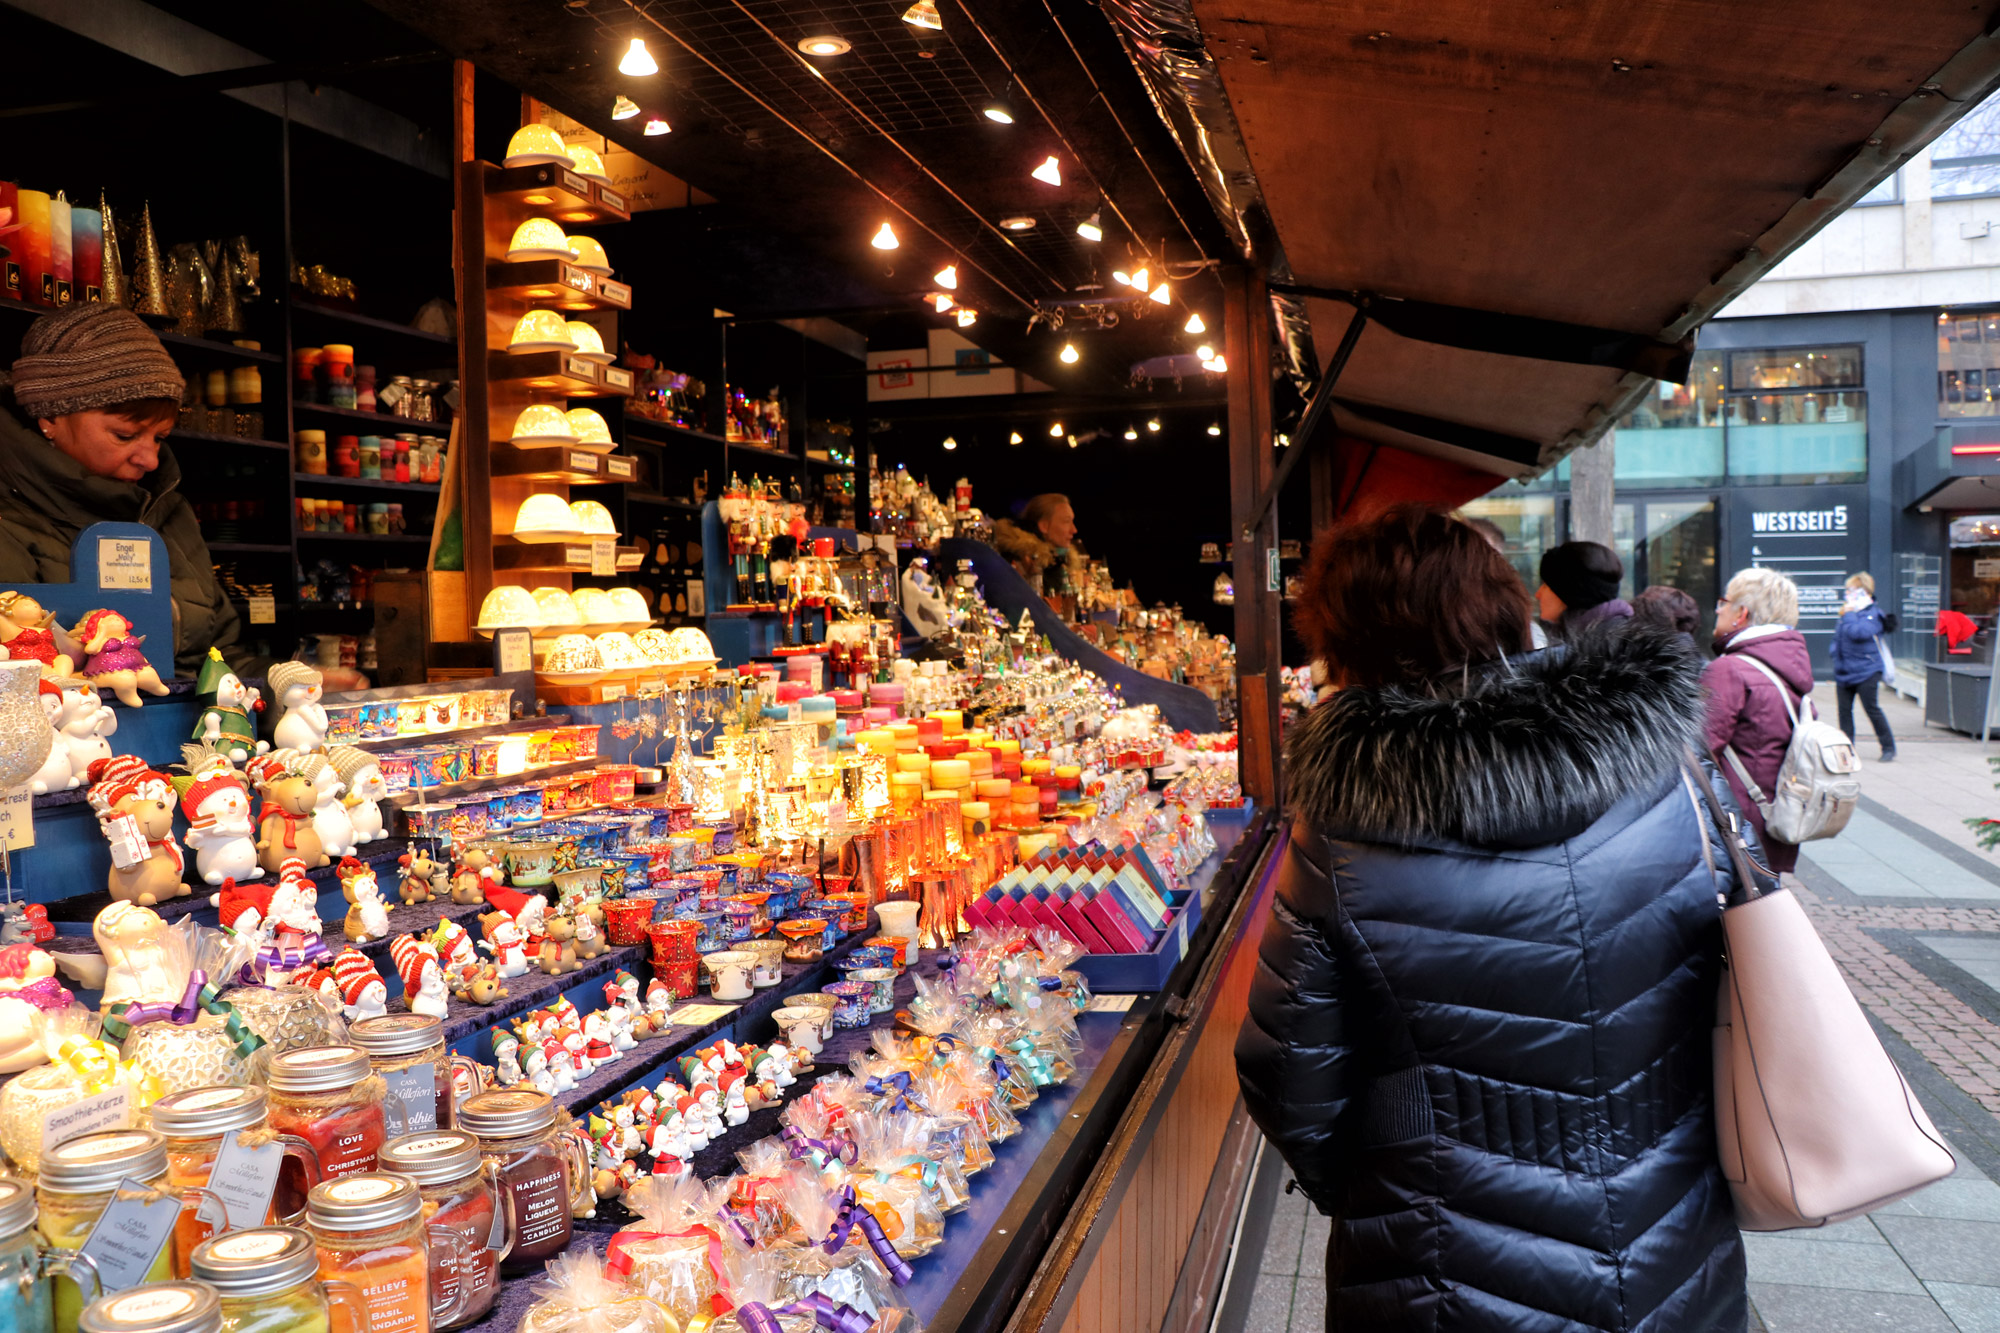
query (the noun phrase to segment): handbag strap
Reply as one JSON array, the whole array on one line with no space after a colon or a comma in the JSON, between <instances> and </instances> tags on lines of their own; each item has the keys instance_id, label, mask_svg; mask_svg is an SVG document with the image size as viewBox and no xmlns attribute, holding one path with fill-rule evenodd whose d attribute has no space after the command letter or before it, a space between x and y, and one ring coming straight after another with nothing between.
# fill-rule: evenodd
<instances>
[{"instance_id":1,"label":"handbag strap","mask_svg":"<svg viewBox=\"0 0 2000 1333\"><path fill-rule=\"evenodd\" d=\"M1736 882L1736 890L1727 896L1729 903L1754 901L1764 893L1753 870L1754 863L1743 841L1737 819L1724 811L1712 788L1690 756L1684 760L1684 776L1691 778L1693 787L1698 790L1705 803L1714 826L1722 836L1729 854ZM1713 874L1714 863L1705 833L1703 839L1704 855Z\"/></svg>"}]
</instances>

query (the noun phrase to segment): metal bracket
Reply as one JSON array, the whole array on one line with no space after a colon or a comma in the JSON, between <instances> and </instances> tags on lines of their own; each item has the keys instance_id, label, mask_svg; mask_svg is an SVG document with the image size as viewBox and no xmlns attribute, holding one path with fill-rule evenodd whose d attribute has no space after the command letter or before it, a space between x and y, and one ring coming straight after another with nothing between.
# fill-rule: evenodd
<instances>
[{"instance_id":1,"label":"metal bracket","mask_svg":"<svg viewBox=\"0 0 2000 1333\"><path fill-rule=\"evenodd\" d=\"M1359 294L1355 302L1355 313L1344 332L1328 368L1301 417L1285 456L1242 527L1241 541L1251 541L1276 502L1289 475L1311 448L1320 425L1333 400L1333 391L1370 317L1371 301L1367 294Z\"/></svg>"}]
</instances>

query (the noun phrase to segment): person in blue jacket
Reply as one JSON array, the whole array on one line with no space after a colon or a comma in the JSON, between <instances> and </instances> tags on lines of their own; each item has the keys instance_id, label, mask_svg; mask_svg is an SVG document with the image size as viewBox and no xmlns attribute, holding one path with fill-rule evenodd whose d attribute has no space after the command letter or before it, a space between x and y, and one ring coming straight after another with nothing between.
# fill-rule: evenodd
<instances>
[{"instance_id":1,"label":"person in blue jacket","mask_svg":"<svg viewBox=\"0 0 2000 1333\"><path fill-rule=\"evenodd\" d=\"M1862 571L1846 580L1846 595L1831 647L1840 729L1852 740L1855 736L1853 713L1857 696L1872 725L1881 749L1880 762L1891 762L1897 757L1894 737L1877 695L1884 673L1884 658L1880 638L1889 628L1883 611L1874 603L1874 582L1871 575Z\"/></svg>"}]
</instances>

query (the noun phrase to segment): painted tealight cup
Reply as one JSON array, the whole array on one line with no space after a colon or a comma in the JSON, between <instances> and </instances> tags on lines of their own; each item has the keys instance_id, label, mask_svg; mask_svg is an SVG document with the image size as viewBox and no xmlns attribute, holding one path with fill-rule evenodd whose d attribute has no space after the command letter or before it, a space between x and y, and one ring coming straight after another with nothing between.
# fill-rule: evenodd
<instances>
[{"instance_id":1,"label":"painted tealight cup","mask_svg":"<svg viewBox=\"0 0 2000 1333\"><path fill-rule=\"evenodd\" d=\"M757 959L755 953L739 950L726 950L702 955L702 964L709 974L711 991L716 1000L741 1001L750 999L754 993L753 978Z\"/></svg>"},{"instance_id":2,"label":"painted tealight cup","mask_svg":"<svg viewBox=\"0 0 2000 1333\"><path fill-rule=\"evenodd\" d=\"M814 1006L786 1006L775 1010L772 1016L787 1046L809 1058L820 1053L823 1049L830 1011Z\"/></svg>"},{"instance_id":3,"label":"painted tealight cup","mask_svg":"<svg viewBox=\"0 0 2000 1333\"><path fill-rule=\"evenodd\" d=\"M895 1007L895 983L898 973L893 967L872 967L857 970L848 974L852 981L869 984L873 988L870 1002L871 1012L878 1014L891 1013Z\"/></svg>"},{"instance_id":4,"label":"painted tealight cup","mask_svg":"<svg viewBox=\"0 0 2000 1333\"><path fill-rule=\"evenodd\" d=\"M759 939L750 941L741 946L742 951L753 953L757 960L753 981L754 989L767 989L783 983L783 965L786 942L782 940Z\"/></svg>"},{"instance_id":5,"label":"painted tealight cup","mask_svg":"<svg viewBox=\"0 0 2000 1333\"><path fill-rule=\"evenodd\" d=\"M834 1029L849 1030L866 1028L872 1020L875 989L873 983L857 980L845 980L829 984L827 992L837 1000L837 1006L832 1012Z\"/></svg>"}]
</instances>

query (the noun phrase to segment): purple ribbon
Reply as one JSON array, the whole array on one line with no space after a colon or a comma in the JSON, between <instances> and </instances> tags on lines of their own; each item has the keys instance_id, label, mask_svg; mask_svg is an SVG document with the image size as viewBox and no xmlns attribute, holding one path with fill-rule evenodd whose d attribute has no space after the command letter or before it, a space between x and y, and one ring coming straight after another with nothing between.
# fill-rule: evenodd
<instances>
[{"instance_id":1,"label":"purple ribbon","mask_svg":"<svg viewBox=\"0 0 2000 1333\"><path fill-rule=\"evenodd\" d=\"M864 1084L865 1091L874 1096L883 1097L895 1096L889 1108L892 1112L911 1110L911 1104L908 1096L911 1086L911 1074L906 1071L900 1071L886 1078L871 1075Z\"/></svg>"},{"instance_id":2,"label":"purple ribbon","mask_svg":"<svg viewBox=\"0 0 2000 1333\"><path fill-rule=\"evenodd\" d=\"M180 1025L192 1023L200 1012L200 992L207 983L207 974L198 968L190 974L184 995L179 1002L152 1001L130 1003L119 1016L128 1027L136 1027L144 1023L165 1020Z\"/></svg>"},{"instance_id":3,"label":"purple ribbon","mask_svg":"<svg viewBox=\"0 0 2000 1333\"><path fill-rule=\"evenodd\" d=\"M858 1149L850 1139L817 1139L807 1136L795 1126L787 1125L781 1129L781 1138L790 1146L790 1155L796 1159L820 1158L816 1165L823 1165L830 1160L839 1160L851 1165L858 1157Z\"/></svg>"},{"instance_id":4,"label":"purple ribbon","mask_svg":"<svg viewBox=\"0 0 2000 1333\"><path fill-rule=\"evenodd\" d=\"M851 1185L843 1188L835 1221L821 1248L829 1255L836 1254L843 1246L851 1229L858 1225L869 1245L897 1287L906 1286L914 1275L911 1267L896 1251L873 1214L858 1202L854 1189Z\"/></svg>"},{"instance_id":5,"label":"purple ribbon","mask_svg":"<svg viewBox=\"0 0 2000 1333\"><path fill-rule=\"evenodd\" d=\"M1044 991L1056 991L1062 984L1060 978L1056 977L1043 976L1038 979L1039 988Z\"/></svg>"},{"instance_id":6,"label":"purple ribbon","mask_svg":"<svg viewBox=\"0 0 2000 1333\"><path fill-rule=\"evenodd\" d=\"M847 1305L837 1303L822 1293L814 1292L800 1300L774 1309L759 1302L745 1302L735 1308L738 1321L748 1333L782 1333L777 1315L803 1314L810 1315L819 1327L834 1333L867 1333L874 1323L873 1319Z\"/></svg>"},{"instance_id":7,"label":"purple ribbon","mask_svg":"<svg viewBox=\"0 0 2000 1333\"><path fill-rule=\"evenodd\" d=\"M245 964L239 973L238 979L242 984L267 985L266 979L274 969L284 976L307 964L320 962L332 958L332 952L319 936L311 936L304 947L296 949L283 948L271 941L261 945L251 962Z\"/></svg>"}]
</instances>

